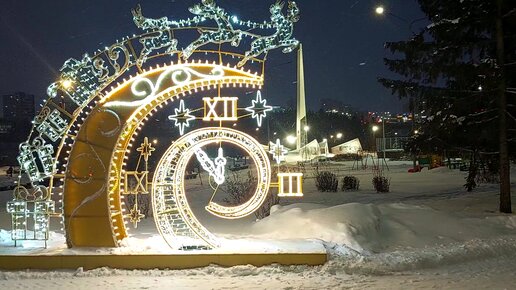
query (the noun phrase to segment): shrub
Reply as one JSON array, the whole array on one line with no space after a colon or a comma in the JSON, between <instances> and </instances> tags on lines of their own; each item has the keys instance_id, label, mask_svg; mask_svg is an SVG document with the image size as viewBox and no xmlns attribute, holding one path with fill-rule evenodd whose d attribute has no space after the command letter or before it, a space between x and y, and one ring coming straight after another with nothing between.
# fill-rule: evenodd
<instances>
[{"instance_id":1,"label":"shrub","mask_svg":"<svg viewBox=\"0 0 516 290\"><path fill-rule=\"evenodd\" d=\"M374 187L377 192L389 192L390 180L386 178L387 177L380 175L378 175L373 177L372 182Z\"/></svg>"},{"instance_id":2,"label":"shrub","mask_svg":"<svg viewBox=\"0 0 516 290\"><path fill-rule=\"evenodd\" d=\"M322 172L317 171L315 174L316 180L316 186L318 190L323 192L327 191L331 191L336 192L338 188L338 181L337 177L334 173L327 171L320 171Z\"/></svg>"},{"instance_id":3,"label":"shrub","mask_svg":"<svg viewBox=\"0 0 516 290\"><path fill-rule=\"evenodd\" d=\"M345 176L342 181L341 189L342 191L351 190L358 190L359 188L360 182L357 177L353 176Z\"/></svg>"},{"instance_id":4,"label":"shrub","mask_svg":"<svg viewBox=\"0 0 516 290\"><path fill-rule=\"evenodd\" d=\"M223 200L230 205L234 206L242 204L247 201L251 198L255 191L255 186L258 179L252 175L250 171L248 171L246 180L242 180L239 174L233 173L230 177L226 178L225 185L225 189L228 195L229 196ZM268 195L260 208L253 213L257 219L261 219L266 217L270 215L270 211L272 206L279 204L280 198L269 190Z\"/></svg>"},{"instance_id":5,"label":"shrub","mask_svg":"<svg viewBox=\"0 0 516 290\"><path fill-rule=\"evenodd\" d=\"M486 158L485 160L481 160L476 177L477 184L478 183L488 183L495 184L500 182L499 173L499 160L496 158Z\"/></svg>"}]
</instances>

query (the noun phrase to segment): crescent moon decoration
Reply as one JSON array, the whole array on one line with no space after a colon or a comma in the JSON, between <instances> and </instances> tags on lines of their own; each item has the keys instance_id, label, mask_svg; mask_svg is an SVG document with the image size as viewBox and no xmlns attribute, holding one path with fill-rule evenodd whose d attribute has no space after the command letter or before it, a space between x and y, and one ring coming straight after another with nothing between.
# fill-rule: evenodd
<instances>
[{"instance_id":1,"label":"crescent moon decoration","mask_svg":"<svg viewBox=\"0 0 516 290\"><path fill-rule=\"evenodd\" d=\"M203 227L191 212L185 198L183 181L186 163L199 145L220 142L229 143L244 150L256 164L258 183L255 193L248 201L236 206L225 206L211 201L204 209L216 216L229 219L237 219L251 214L263 204L270 187L278 187L284 182L271 182L270 162L263 145L245 133L224 127L228 123L247 116L256 118L258 126L271 108L260 95L253 104L246 101L247 107L237 108L238 96L221 97L221 91L227 87L261 89L264 81L266 55L271 51L280 48L284 54L298 48L299 42L293 36L294 24L299 20L299 9L294 1L289 1L286 8L282 2L277 2L270 7L270 21L252 22L232 15L212 1L202 0L188 9L194 15L188 19L150 18L144 16L139 5L132 11L134 24L141 30L141 34L122 38L101 50L66 60L60 70L59 78L47 87L48 99L44 102L26 141L20 144L17 159L20 165L19 185L25 173L31 182L30 190L20 185L16 188L13 200L8 203L8 211L13 217L13 240L47 240L50 217L60 216L68 247L116 247L128 234L126 224L128 220L123 201L125 165L137 134L152 114L163 108L171 101L181 99L181 107L186 111L183 99L199 91L207 90L218 96L202 96L213 109L210 116L192 116L200 108L183 115L180 109L172 119L186 118L186 125L178 126L185 135L177 139L160 161L160 167L154 174L153 195L155 202L156 223L160 232L171 247L196 244L203 248L218 247L218 239ZM29 238L20 221L37 215L40 232ZM213 122L205 128L187 133L188 121ZM218 162L217 176L222 183L225 162ZM282 188L280 192L285 196L301 196L300 189L293 193ZM29 214L26 209L31 202L37 203L37 211ZM282 181L293 180L289 173L282 173ZM175 37L186 33L192 36L181 40ZM223 103L223 116L215 107ZM238 111L246 111L250 114L238 116ZM218 46L217 51L208 47L214 44ZM294 175L299 185L301 175ZM189 241L180 241L179 237L186 237Z\"/></svg>"}]
</instances>

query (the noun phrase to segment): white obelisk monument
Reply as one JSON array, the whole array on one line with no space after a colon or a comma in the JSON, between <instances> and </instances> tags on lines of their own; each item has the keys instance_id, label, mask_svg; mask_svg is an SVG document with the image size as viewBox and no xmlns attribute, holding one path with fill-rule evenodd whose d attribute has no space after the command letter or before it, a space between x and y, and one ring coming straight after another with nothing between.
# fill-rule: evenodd
<instances>
[{"instance_id":1,"label":"white obelisk monument","mask_svg":"<svg viewBox=\"0 0 516 290\"><path fill-rule=\"evenodd\" d=\"M299 44L298 54L297 59L297 107L296 130L296 149L298 150L307 144L307 133L305 129L307 125L306 112L305 97L304 74L303 57L302 44Z\"/></svg>"}]
</instances>

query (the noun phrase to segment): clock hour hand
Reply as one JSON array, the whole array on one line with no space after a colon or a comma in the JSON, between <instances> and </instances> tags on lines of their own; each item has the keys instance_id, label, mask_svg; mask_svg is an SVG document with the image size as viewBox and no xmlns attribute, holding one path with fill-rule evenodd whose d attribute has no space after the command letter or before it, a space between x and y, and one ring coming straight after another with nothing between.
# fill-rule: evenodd
<instances>
[{"instance_id":1,"label":"clock hour hand","mask_svg":"<svg viewBox=\"0 0 516 290\"><path fill-rule=\"evenodd\" d=\"M215 174L215 165L205 152L199 148L195 150L195 154L197 158L197 159L204 170L206 170L210 175L214 176Z\"/></svg>"},{"instance_id":2,"label":"clock hour hand","mask_svg":"<svg viewBox=\"0 0 516 290\"><path fill-rule=\"evenodd\" d=\"M197 158L203 169L207 171L209 175L213 177L215 182L219 185L225 182L224 172L225 164L227 163L226 158L223 157L223 153L222 148L219 148L218 155L215 159L216 166L213 162L203 150L199 148L195 150L195 154Z\"/></svg>"},{"instance_id":3,"label":"clock hour hand","mask_svg":"<svg viewBox=\"0 0 516 290\"><path fill-rule=\"evenodd\" d=\"M223 149L219 147L218 151L218 155L215 159L214 161L216 166L215 169L215 174L214 179L216 183L220 185L220 184L224 183L225 179L225 166L227 162L226 158L224 157L223 156Z\"/></svg>"}]
</instances>

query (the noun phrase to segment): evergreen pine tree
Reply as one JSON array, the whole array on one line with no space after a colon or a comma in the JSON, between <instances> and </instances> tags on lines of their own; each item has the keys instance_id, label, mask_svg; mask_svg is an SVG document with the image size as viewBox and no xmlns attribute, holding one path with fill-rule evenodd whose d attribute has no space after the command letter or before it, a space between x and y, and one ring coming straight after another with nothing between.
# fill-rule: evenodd
<instances>
[{"instance_id":1,"label":"evergreen pine tree","mask_svg":"<svg viewBox=\"0 0 516 290\"><path fill-rule=\"evenodd\" d=\"M427 0L418 0L422 10L431 22L426 28L406 41L386 43L386 48L393 52L393 59L385 59L385 63L390 70L401 75L400 79L379 78L380 82L401 98L409 98L414 102L416 111L421 118L416 118L419 133L410 146L430 150L437 148L450 149L463 149L500 159L500 211L511 212L509 168L508 163L508 156L514 156L516 128L514 91L509 88L515 86L516 76L507 72L514 70L516 37L515 14L516 1L490 0L441 1ZM512 94L513 98L505 98L507 94ZM504 144L503 140L508 140L508 144ZM504 104L509 99L508 107Z\"/></svg>"}]
</instances>

